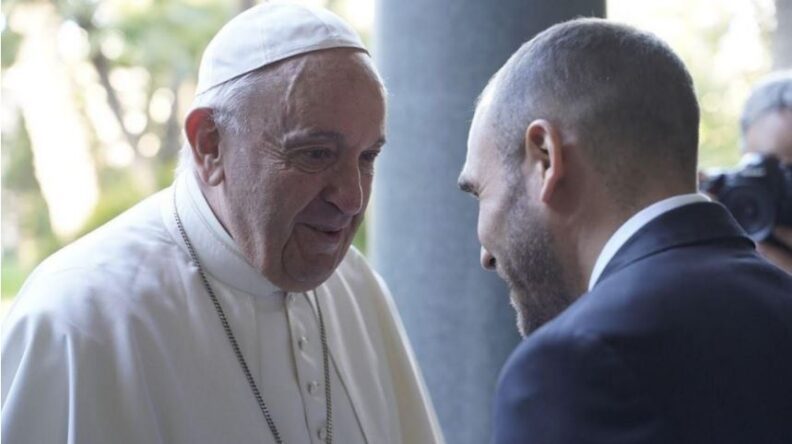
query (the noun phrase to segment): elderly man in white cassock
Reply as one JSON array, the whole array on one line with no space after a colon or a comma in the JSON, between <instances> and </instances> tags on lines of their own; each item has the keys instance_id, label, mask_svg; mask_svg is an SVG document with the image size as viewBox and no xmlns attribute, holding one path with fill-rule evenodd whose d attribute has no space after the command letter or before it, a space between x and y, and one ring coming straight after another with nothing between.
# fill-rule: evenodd
<instances>
[{"instance_id":1,"label":"elderly man in white cassock","mask_svg":"<svg viewBox=\"0 0 792 444\"><path fill-rule=\"evenodd\" d=\"M385 90L359 37L339 18L324 10L279 3L265 3L240 14L219 31L203 55L194 105L186 120L185 157L174 184L46 260L26 282L2 328L2 438L7 443L432 443L443 442L435 416L401 324L384 283L350 244L367 207L376 157L384 143Z\"/></svg>"}]
</instances>

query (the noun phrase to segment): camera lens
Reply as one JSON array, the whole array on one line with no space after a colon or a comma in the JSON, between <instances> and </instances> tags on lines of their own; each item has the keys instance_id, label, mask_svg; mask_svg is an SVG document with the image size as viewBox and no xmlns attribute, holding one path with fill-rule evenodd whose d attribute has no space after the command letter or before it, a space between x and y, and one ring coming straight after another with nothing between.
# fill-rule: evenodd
<instances>
[{"instance_id":1,"label":"camera lens","mask_svg":"<svg viewBox=\"0 0 792 444\"><path fill-rule=\"evenodd\" d=\"M730 211L740 225L754 241L762 241L769 237L775 222L776 212L773 200L767 195L767 191L760 187L748 185L733 187L719 199Z\"/></svg>"}]
</instances>

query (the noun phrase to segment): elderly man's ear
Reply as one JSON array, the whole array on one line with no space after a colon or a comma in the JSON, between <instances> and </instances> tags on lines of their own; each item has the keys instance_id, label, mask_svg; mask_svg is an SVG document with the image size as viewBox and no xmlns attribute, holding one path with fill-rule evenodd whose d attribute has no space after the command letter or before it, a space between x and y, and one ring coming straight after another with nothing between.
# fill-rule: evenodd
<instances>
[{"instance_id":1,"label":"elderly man's ear","mask_svg":"<svg viewBox=\"0 0 792 444\"><path fill-rule=\"evenodd\" d=\"M522 167L523 171L526 175L533 174L538 174L541 179L540 198L543 203L549 204L558 192L559 184L565 173L565 160L560 135L557 129L547 121L542 119L531 122L526 130L524 143L525 154Z\"/></svg>"},{"instance_id":2,"label":"elderly man's ear","mask_svg":"<svg viewBox=\"0 0 792 444\"><path fill-rule=\"evenodd\" d=\"M208 108L198 108L191 111L186 119L185 127L186 133L196 167L196 171L203 182L210 186L217 186L223 181L224 175L220 145L220 136L213 118L212 110Z\"/></svg>"}]
</instances>

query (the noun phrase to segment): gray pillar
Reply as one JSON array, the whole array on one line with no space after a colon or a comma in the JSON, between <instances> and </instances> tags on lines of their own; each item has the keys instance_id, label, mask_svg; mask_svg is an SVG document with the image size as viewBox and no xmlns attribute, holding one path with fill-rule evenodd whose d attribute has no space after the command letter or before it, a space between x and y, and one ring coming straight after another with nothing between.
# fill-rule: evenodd
<instances>
[{"instance_id":1,"label":"gray pillar","mask_svg":"<svg viewBox=\"0 0 792 444\"><path fill-rule=\"evenodd\" d=\"M430 391L448 442L452 444L488 442L491 397L499 370L518 340L513 309L509 306L507 290L494 273L482 272L479 263L479 245L476 235L477 208L474 200L457 191L456 180L465 159L467 134L476 98L490 77L520 45L549 25L577 16L604 15L604 0L509 0L491 1L469 0L378 0L375 27L374 57L389 91L387 144L378 162L373 203L371 249L374 264L390 285Z\"/></svg>"},{"instance_id":2,"label":"gray pillar","mask_svg":"<svg viewBox=\"0 0 792 444\"><path fill-rule=\"evenodd\" d=\"M775 0L776 12L776 27L773 38L773 68L777 70L792 68L792 1L788 0Z\"/></svg>"}]
</instances>

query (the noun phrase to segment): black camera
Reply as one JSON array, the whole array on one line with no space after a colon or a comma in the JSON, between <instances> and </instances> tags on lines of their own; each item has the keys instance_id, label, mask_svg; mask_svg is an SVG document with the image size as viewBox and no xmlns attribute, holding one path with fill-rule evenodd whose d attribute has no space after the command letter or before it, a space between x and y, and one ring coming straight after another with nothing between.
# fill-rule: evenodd
<instances>
[{"instance_id":1,"label":"black camera","mask_svg":"<svg viewBox=\"0 0 792 444\"><path fill-rule=\"evenodd\" d=\"M769 238L776 225L792 226L792 164L782 165L776 157L754 154L746 154L737 169L725 171L707 172L707 177L701 180L700 189L710 194L727 207L740 225L754 241L763 241Z\"/></svg>"}]
</instances>

